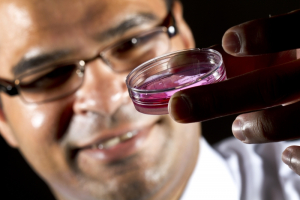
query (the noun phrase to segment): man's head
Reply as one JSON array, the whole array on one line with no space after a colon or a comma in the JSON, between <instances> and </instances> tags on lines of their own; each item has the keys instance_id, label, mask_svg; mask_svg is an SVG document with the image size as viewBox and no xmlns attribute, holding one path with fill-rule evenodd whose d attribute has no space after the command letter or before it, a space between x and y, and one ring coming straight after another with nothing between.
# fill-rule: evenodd
<instances>
[{"instance_id":1,"label":"man's head","mask_svg":"<svg viewBox=\"0 0 300 200\"><path fill-rule=\"evenodd\" d=\"M19 149L28 162L45 181L60 199L169 199L178 197L194 167L198 151L199 124L181 125L174 122L167 116L152 116L139 113L135 110L129 98L124 80L129 71L116 72L101 58L86 63L82 85L71 94L48 102L27 104L19 95L11 96L1 93L2 107L0 111L0 130L2 135L11 146ZM28 1L18 0L0 0L0 7L0 62L0 79L12 81L19 77L33 81L32 70L35 77L40 77L32 83L22 87L35 95L35 87L52 83L58 72L69 74L57 66L93 58L105 49L124 40L149 31L162 24L168 13L166 2L162 0L86 0L82 1L64 0L32 0ZM178 27L178 34L170 39L170 51L194 47L192 36L182 17L181 5L176 1L171 8ZM56 93L48 89L42 98L68 91L68 88L59 88ZM121 50L127 53L125 44ZM132 55L123 57L128 61Z\"/></svg>"}]
</instances>

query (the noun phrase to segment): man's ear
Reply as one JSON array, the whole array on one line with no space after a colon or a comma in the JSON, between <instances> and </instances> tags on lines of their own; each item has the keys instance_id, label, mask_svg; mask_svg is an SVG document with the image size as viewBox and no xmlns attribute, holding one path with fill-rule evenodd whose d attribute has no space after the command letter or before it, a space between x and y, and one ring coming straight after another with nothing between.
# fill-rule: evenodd
<instances>
[{"instance_id":1,"label":"man's ear","mask_svg":"<svg viewBox=\"0 0 300 200\"><path fill-rule=\"evenodd\" d=\"M175 0L174 3L172 11L173 14L176 22L177 27L179 30L179 34L184 43L186 49L195 48L195 43L194 38L190 29L183 17L183 8L181 3L179 0Z\"/></svg>"},{"instance_id":2,"label":"man's ear","mask_svg":"<svg viewBox=\"0 0 300 200\"><path fill-rule=\"evenodd\" d=\"M0 98L0 134L6 141L11 147L16 148L18 147L18 143L15 136L12 131L6 119L3 109L3 105Z\"/></svg>"}]
</instances>

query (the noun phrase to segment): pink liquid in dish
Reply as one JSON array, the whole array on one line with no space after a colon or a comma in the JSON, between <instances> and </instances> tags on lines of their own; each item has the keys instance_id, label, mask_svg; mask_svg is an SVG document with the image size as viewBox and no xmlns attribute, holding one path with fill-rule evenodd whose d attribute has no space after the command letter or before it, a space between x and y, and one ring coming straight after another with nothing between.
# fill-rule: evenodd
<instances>
[{"instance_id":1,"label":"pink liquid in dish","mask_svg":"<svg viewBox=\"0 0 300 200\"><path fill-rule=\"evenodd\" d=\"M172 95L178 91L193 87L215 83L222 81L226 79L226 74L225 69L223 65L213 72L210 71L215 68L215 64L204 64L195 64L183 68L185 69L178 72L172 71L168 69L155 75L149 77L134 87L142 92L129 91L135 107L139 112L149 114L157 115L168 114L168 103ZM205 77L206 74L210 74L209 75Z\"/></svg>"}]
</instances>

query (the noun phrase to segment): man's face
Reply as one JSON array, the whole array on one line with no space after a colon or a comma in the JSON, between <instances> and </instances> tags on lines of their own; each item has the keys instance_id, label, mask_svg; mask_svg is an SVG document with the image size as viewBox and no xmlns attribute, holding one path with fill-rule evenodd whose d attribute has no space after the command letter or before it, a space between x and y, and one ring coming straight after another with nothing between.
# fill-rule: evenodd
<instances>
[{"instance_id":1,"label":"man's face","mask_svg":"<svg viewBox=\"0 0 300 200\"><path fill-rule=\"evenodd\" d=\"M162 198L176 188L182 189L194 166L198 150L199 124L181 125L174 122L167 116L154 116L138 113L130 100L125 83L125 77L130 72L116 73L99 59L87 64L83 85L73 94L61 99L41 104L27 104L22 101L19 96L11 97L1 93L3 105L3 114L0 121L0 130L5 139L13 146L18 148L33 168L49 185L58 197L64 199L131 199L150 198L157 199ZM33 0L29 1L17 0L1 0L0 5L0 77L9 80L14 80L13 69L20 61L24 62L33 58L60 52L55 59L46 60L43 65L50 66L60 63L90 58L94 56L105 47L124 39L150 29L161 23L167 13L165 2L161 0L89 0L75 1L71 0L49 1ZM182 20L178 18L179 34L171 39L172 50L191 48L193 43ZM138 134L131 138L125 135L130 132ZM118 31L114 34L104 34L114 29ZM114 142L116 138L126 138L121 142ZM106 149L96 148L102 145L110 146ZM181 16L178 8L174 16Z\"/></svg>"}]
</instances>

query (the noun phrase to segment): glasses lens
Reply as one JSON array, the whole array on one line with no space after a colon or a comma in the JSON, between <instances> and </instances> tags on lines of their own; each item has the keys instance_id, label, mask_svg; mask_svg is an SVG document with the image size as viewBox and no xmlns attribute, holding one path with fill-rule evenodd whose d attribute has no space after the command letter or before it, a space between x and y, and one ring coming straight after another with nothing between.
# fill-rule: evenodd
<instances>
[{"instance_id":1,"label":"glasses lens","mask_svg":"<svg viewBox=\"0 0 300 200\"><path fill-rule=\"evenodd\" d=\"M160 28L139 36L138 37L134 37L106 51L103 55L109 62L111 66L114 70L118 72L123 71L130 71L139 65L143 63L148 60L161 55L168 52L170 45L169 38L165 30L165 29Z\"/></svg>"},{"instance_id":2,"label":"glasses lens","mask_svg":"<svg viewBox=\"0 0 300 200\"><path fill-rule=\"evenodd\" d=\"M75 91L82 84L83 78L83 72L80 68L78 64L67 64L69 65L64 65L57 67L50 68L38 71L24 76L20 78L20 83L18 86L20 90L20 94L26 102L32 103L36 103L43 102L56 99L67 95Z\"/></svg>"}]
</instances>

